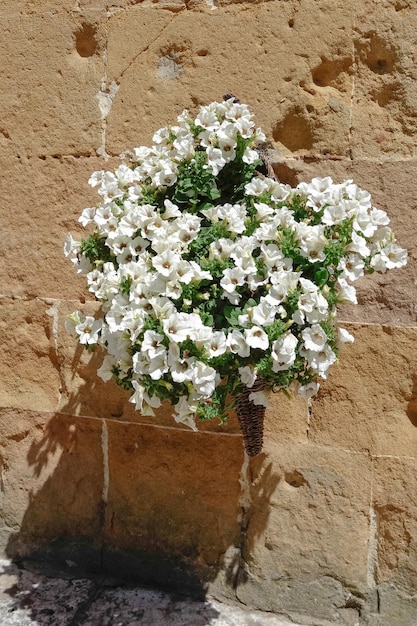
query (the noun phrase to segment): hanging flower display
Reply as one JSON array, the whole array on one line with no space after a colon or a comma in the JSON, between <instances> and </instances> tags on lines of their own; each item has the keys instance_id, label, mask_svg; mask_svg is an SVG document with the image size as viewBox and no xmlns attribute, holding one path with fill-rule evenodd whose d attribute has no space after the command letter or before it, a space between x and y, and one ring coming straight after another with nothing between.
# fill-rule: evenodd
<instances>
[{"instance_id":1,"label":"hanging flower display","mask_svg":"<svg viewBox=\"0 0 417 626\"><path fill-rule=\"evenodd\" d=\"M69 234L64 247L78 273L85 274L89 291L101 304L101 314L96 319L76 311L69 316L67 326L88 349L101 344L107 353L98 373L105 381L111 379L129 391L137 410L149 416L165 400L172 402L174 419L196 430L196 421L216 418L225 423L230 408L236 406L249 427L252 413L262 416L270 391L279 390L312 397L338 357L339 345L354 338L336 324L336 306L357 301L353 283L365 274L405 266L407 253L396 242L386 213L372 206L370 194L349 180L337 185L330 177L317 178L292 188L263 173L258 147L265 139L247 106L231 98L202 107L194 118L185 110L175 124L156 131L152 146L135 148L114 171L96 171L89 180L100 196L99 206L83 210L79 222L92 233L77 242ZM249 454L257 454L262 446L261 434L254 448L246 446Z\"/></svg>"}]
</instances>

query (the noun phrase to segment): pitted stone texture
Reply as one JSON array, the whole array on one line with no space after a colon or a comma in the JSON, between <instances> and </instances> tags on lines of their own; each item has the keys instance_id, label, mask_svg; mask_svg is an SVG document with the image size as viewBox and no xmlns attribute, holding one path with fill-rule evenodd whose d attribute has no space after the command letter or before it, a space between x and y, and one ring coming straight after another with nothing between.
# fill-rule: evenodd
<instances>
[{"instance_id":1,"label":"pitted stone texture","mask_svg":"<svg viewBox=\"0 0 417 626\"><path fill-rule=\"evenodd\" d=\"M254 460L251 470L251 487L252 503L247 512L247 527L243 551L245 565L238 580L237 597L248 605L275 611L305 611L316 617L334 619L339 617L338 608L349 608L349 603L356 591L361 592L367 585L368 542L369 536L369 511L371 492L371 461L366 455L352 454L307 444L288 447L266 441L265 456ZM347 537L355 537L355 542L347 541Z\"/></svg>"},{"instance_id":2,"label":"pitted stone texture","mask_svg":"<svg viewBox=\"0 0 417 626\"><path fill-rule=\"evenodd\" d=\"M0 298L0 327L1 331L0 354L0 407L25 408L29 410L48 411L54 411L58 403L60 387L59 367L54 342L53 320L48 313L51 309L51 304L38 300L27 301L10 298Z\"/></svg>"},{"instance_id":3,"label":"pitted stone texture","mask_svg":"<svg viewBox=\"0 0 417 626\"><path fill-rule=\"evenodd\" d=\"M0 48L2 58L8 61L1 66L2 90L0 100L1 121L0 146L3 154L16 154L20 157L71 154L95 154L95 150L101 145L102 125L96 94L100 91L104 70L103 62L98 52L104 42L97 40L97 53L87 57L82 57L76 47L76 34L83 25L83 20L75 15L48 10L41 13L18 12L9 6L0 17L2 36Z\"/></svg>"},{"instance_id":4,"label":"pitted stone texture","mask_svg":"<svg viewBox=\"0 0 417 626\"><path fill-rule=\"evenodd\" d=\"M231 93L250 105L256 117L256 122L283 153L330 152L343 155L348 153L350 118L349 110L352 86L352 21L354 17L354 0L314 2L303 0L299 2L274 3L270 2L235 4L214 10L184 11L179 13L159 12L141 5L114 15L109 20L108 66L107 81L117 83L119 88L107 120L107 150L114 154L141 144L149 145L154 131L168 123L175 123L177 116L185 107L196 113L198 105L222 99L223 95ZM161 59L167 59L182 67L174 76L162 76L159 70Z\"/></svg>"},{"instance_id":5,"label":"pitted stone texture","mask_svg":"<svg viewBox=\"0 0 417 626\"><path fill-rule=\"evenodd\" d=\"M69 231L76 240L86 236L92 231L83 229L77 221L84 207L97 205L100 198L95 190L88 185L88 179L95 170L114 168L98 158L80 159L65 157L61 159L1 159L2 181L9 180L10 204L6 204L0 215L0 227L3 237L0 253L0 279L2 295L23 297L70 298L93 298L87 291L85 277L77 275L70 260L64 256L64 242Z\"/></svg>"},{"instance_id":6,"label":"pitted stone texture","mask_svg":"<svg viewBox=\"0 0 417 626\"><path fill-rule=\"evenodd\" d=\"M415 626L416 622L417 608L417 597L415 593L409 594L396 588L392 585L388 584L383 584L378 587L379 596L380 614L375 620L369 622L370 626L388 625L403 626Z\"/></svg>"},{"instance_id":7,"label":"pitted stone texture","mask_svg":"<svg viewBox=\"0 0 417 626\"><path fill-rule=\"evenodd\" d=\"M49 540L62 539L89 539L93 544L99 539L102 517L103 465L102 442L102 426L100 421L64 417L57 414L53 417L31 412L2 409L0 413L1 433L0 445L2 488L1 492L2 522L5 527L4 535L11 533L4 548L10 557L28 554Z\"/></svg>"},{"instance_id":8,"label":"pitted stone texture","mask_svg":"<svg viewBox=\"0 0 417 626\"><path fill-rule=\"evenodd\" d=\"M373 507L377 526L377 565L375 574L377 582L381 584L385 583L402 590L410 596L417 596L417 498L416 494L417 482L417 473L415 461L411 458L403 458L384 457L374 459Z\"/></svg>"},{"instance_id":9,"label":"pitted stone texture","mask_svg":"<svg viewBox=\"0 0 417 626\"><path fill-rule=\"evenodd\" d=\"M279 444L283 442L294 443L306 443L307 441L309 416L308 401L294 394L287 396L282 392L271 393L268 402L269 405L265 415L264 426L264 439L267 441L272 441Z\"/></svg>"},{"instance_id":10,"label":"pitted stone texture","mask_svg":"<svg viewBox=\"0 0 417 626\"><path fill-rule=\"evenodd\" d=\"M369 322L378 324L415 325L417 318L417 276L416 272L417 246L413 227L417 206L417 159L381 162L320 159L306 164L298 160L280 160L278 155L274 155L274 166L278 179L295 187L299 182L308 181L315 177L331 176L336 183L340 183L347 179L351 179L360 187L370 192L374 206L386 211L399 244L408 250L408 264L404 268L391 270L384 274L376 273L362 278L355 282L359 306L355 305L342 305L339 309L339 319L357 322Z\"/></svg>"},{"instance_id":11,"label":"pitted stone texture","mask_svg":"<svg viewBox=\"0 0 417 626\"><path fill-rule=\"evenodd\" d=\"M347 325L348 330L356 337L354 343L345 345L341 350L340 363L333 366L327 381L323 382L318 394L312 401L312 414L308 439L316 443L356 451L368 451L372 454L382 454L414 457L417 444L417 414L415 374L417 364L416 353L409 348L417 342L417 328Z\"/></svg>"},{"instance_id":12,"label":"pitted stone texture","mask_svg":"<svg viewBox=\"0 0 417 626\"><path fill-rule=\"evenodd\" d=\"M239 478L243 457L243 451L240 438L233 437L156 428L149 426L110 423L108 427L110 480L108 498L106 529L106 544L109 549L135 550L163 557L167 556L181 560L193 567L200 567L216 575L221 566L222 555L230 545L235 545L239 535L238 523L240 488Z\"/></svg>"},{"instance_id":13,"label":"pitted stone texture","mask_svg":"<svg viewBox=\"0 0 417 626\"><path fill-rule=\"evenodd\" d=\"M414 135L417 110L416 99L417 57L415 48L413 44L417 11L416 3L391 0L371 0L365 3L358 3L355 24L355 35L354 39L355 51L356 75L352 101L352 154L354 158L368 157L373 159L377 153L380 158L397 158L401 155L411 157L416 155Z\"/></svg>"}]
</instances>

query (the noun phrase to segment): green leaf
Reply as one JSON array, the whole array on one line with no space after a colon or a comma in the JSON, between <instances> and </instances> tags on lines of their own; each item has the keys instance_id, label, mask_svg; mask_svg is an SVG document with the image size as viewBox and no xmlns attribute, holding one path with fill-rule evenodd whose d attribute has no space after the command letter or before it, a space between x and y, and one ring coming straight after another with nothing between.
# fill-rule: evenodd
<instances>
[{"instance_id":1,"label":"green leaf","mask_svg":"<svg viewBox=\"0 0 417 626\"><path fill-rule=\"evenodd\" d=\"M224 317L231 326L237 326L239 325L238 318L243 313L242 309L238 308L238 307L230 305L226 305L223 310L223 315Z\"/></svg>"},{"instance_id":2,"label":"green leaf","mask_svg":"<svg viewBox=\"0 0 417 626\"><path fill-rule=\"evenodd\" d=\"M80 251L91 263L96 265L115 260L115 259L106 243L100 236L96 230L92 235L80 242Z\"/></svg>"},{"instance_id":3,"label":"green leaf","mask_svg":"<svg viewBox=\"0 0 417 626\"><path fill-rule=\"evenodd\" d=\"M318 285L316 286L321 287L328 282L329 276L329 274L326 268L318 268L314 273L314 282Z\"/></svg>"}]
</instances>

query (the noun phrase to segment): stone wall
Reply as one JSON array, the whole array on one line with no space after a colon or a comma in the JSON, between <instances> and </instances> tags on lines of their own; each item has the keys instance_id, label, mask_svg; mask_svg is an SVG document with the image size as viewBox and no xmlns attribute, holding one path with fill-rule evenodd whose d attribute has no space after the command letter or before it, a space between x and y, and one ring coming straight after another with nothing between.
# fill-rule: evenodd
<instances>
[{"instance_id":1,"label":"stone wall","mask_svg":"<svg viewBox=\"0 0 417 626\"><path fill-rule=\"evenodd\" d=\"M1 91L0 96L1 227L0 302L0 460L1 542L7 555L23 559L29 556L119 574L194 593L208 592L307 621L306 615L314 616L317 625L332 619L343 625L414 626L417 622L417 396L416 252L417 168L415 123L417 119L417 5L409 0L0 0ZM208 423L197 434L174 425L167 408L152 420L135 413L124 392L95 375L101 356L84 352L64 330L65 315L81 306L90 311L96 308L63 253L65 235L81 233L77 220L81 210L97 201L86 181L94 170L113 168L121 151L150 142L154 130L174 119L178 113L221 98L231 92L250 106L269 140L278 178L291 184L329 174L337 183L349 177L372 193L375 204L388 212L400 244L409 250L408 268L361 280L358 307L341 309L340 318L355 336L355 343L345 347L327 382L312 403L275 396L267 417L264 453L250 462L245 458L237 421L232 418L226 428Z\"/></svg>"}]
</instances>

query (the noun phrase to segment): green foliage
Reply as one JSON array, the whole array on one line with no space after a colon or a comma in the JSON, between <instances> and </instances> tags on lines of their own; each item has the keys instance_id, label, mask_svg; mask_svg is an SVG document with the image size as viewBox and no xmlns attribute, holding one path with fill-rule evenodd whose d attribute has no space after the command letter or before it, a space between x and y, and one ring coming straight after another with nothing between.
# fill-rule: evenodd
<instances>
[{"instance_id":1,"label":"green foliage","mask_svg":"<svg viewBox=\"0 0 417 626\"><path fill-rule=\"evenodd\" d=\"M201 151L195 153L195 158L190 161L186 160L181 162L178 168L178 176L176 185L172 195L172 201L180 205L186 205L189 212L197 212L201 207L201 205L206 205L208 201L213 201L221 198L221 192L218 187L216 179L211 169L206 166L206 156L205 152Z\"/></svg>"},{"instance_id":2,"label":"green foliage","mask_svg":"<svg viewBox=\"0 0 417 626\"><path fill-rule=\"evenodd\" d=\"M210 244L221 238L226 238L230 237L230 233L223 221L219 221L208 226L203 226L200 231L196 239L193 240L189 246L188 253L184 256L190 260L196 258L208 267L209 261L207 258L207 254Z\"/></svg>"},{"instance_id":3,"label":"green foliage","mask_svg":"<svg viewBox=\"0 0 417 626\"><path fill-rule=\"evenodd\" d=\"M100 237L100 236L96 230L93 234L80 242L80 251L93 265L98 266L106 262L113 261L115 257L111 253L110 249L106 244L104 239Z\"/></svg>"}]
</instances>

